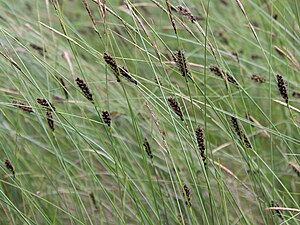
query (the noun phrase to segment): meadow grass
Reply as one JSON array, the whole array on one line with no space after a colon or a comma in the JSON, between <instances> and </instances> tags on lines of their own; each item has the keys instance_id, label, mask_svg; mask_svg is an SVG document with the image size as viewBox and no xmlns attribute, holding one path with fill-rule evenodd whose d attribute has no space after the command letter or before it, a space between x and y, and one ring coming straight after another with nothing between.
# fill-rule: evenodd
<instances>
[{"instance_id":1,"label":"meadow grass","mask_svg":"<svg viewBox=\"0 0 300 225\"><path fill-rule=\"evenodd\" d=\"M300 47L300 2L293 0L139 0L132 1L80 0L14 0L8 1L0 0L0 160L0 224L154 224L299 224L300 216L300 128Z\"/></svg>"}]
</instances>

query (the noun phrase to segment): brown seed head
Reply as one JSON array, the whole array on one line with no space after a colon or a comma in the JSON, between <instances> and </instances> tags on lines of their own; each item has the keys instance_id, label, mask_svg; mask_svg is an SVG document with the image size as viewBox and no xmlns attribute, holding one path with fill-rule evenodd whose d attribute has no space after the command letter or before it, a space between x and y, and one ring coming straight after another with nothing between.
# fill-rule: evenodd
<instances>
[{"instance_id":1,"label":"brown seed head","mask_svg":"<svg viewBox=\"0 0 300 225\"><path fill-rule=\"evenodd\" d=\"M76 82L78 86L81 90L87 99L92 103L94 103L92 94L91 93L86 83L84 83L84 81L79 78L76 78Z\"/></svg>"},{"instance_id":2,"label":"brown seed head","mask_svg":"<svg viewBox=\"0 0 300 225\"><path fill-rule=\"evenodd\" d=\"M54 109L55 111L55 108L50 102L43 98L38 98L37 101L39 104L47 108L47 110L53 111Z\"/></svg>"},{"instance_id":3,"label":"brown seed head","mask_svg":"<svg viewBox=\"0 0 300 225\"><path fill-rule=\"evenodd\" d=\"M190 13L192 12L187 11L189 10L185 8L179 5L180 6L175 7L177 8L177 12L178 12L184 16L193 23L196 22L196 17L195 17Z\"/></svg>"},{"instance_id":4,"label":"brown seed head","mask_svg":"<svg viewBox=\"0 0 300 225\"><path fill-rule=\"evenodd\" d=\"M185 56L184 51L178 50L179 51L175 51L173 55L174 63L175 61L176 65L179 69L182 75L182 76L186 77L184 76L189 76L190 74L190 73L187 67L186 60Z\"/></svg>"},{"instance_id":5,"label":"brown seed head","mask_svg":"<svg viewBox=\"0 0 300 225\"><path fill-rule=\"evenodd\" d=\"M202 127L199 125L195 131L198 147L200 151L201 156L204 163L205 163L206 157L205 152L204 137L204 133Z\"/></svg>"},{"instance_id":6,"label":"brown seed head","mask_svg":"<svg viewBox=\"0 0 300 225\"><path fill-rule=\"evenodd\" d=\"M182 112L178 103L175 98L170 97L167 99L170 106L175 113L175 114L179 116L182 121L184 120Z\"/></svg>"},{"instance_id":7,"label":"brown seed head","mask_svg":"<svg viewBox=\"0 0 300 225\"><path fill-rule=\"evenodd\" d=\"M53 118L52 113L51 111L47 111L46 114L48 124L52 131L56 130L55 129L54 126L54 122Z\"/></svg>"},{"instance_id":8,"label":"brown seed head","mask_svg":"<svg viewBox=\"0 0 300 225\"><path fill-rule=\"evenodd\" d=\"M186 204L189 208L191 205L191 192L189 188L185 183L184 185L184 190L183 194L186 200Z\"/></svg>"},{"instance_id":9,"label":"brown seed head","mask_svg":"<svg viewBox=\"0 0 300 225\"><path fill-rule=\"evenodd\" d=\"M234 129L236 133L239 137L241 141L245 144L246 147L251 148L252 148L252 146L249 140L245 134L244 133L239 126L237 119L235 117L231 117L231 122Z\"/></svg>"},{"instance_id":10,"label":"brown seed head","mask_svg":"<svg viewBox=\"0 0 300 225\"><path fill-rule=\"evenodd\" d=\"M277 75L277 85L280 93L282 97L285 101L287 104L288 102L288 96L286 86L282 76L278 74Z\"/></svg>"},{"instance_id":11,"label":"brown seed head","mask_svg":"<svg viewBox=\"0 0 300 225\"><path fill-rule=\"evenodd\" d=\"M266 81L267 80L263 77L259 75L254 74L251 76L251 80L252 80L258 83L265 83Z\"/></svg>"},{"instance_id":12,"label":"brown seed head","mask_svg":"<svg viewBox=\"0 0 300 225\"><path fill-rule=\"evenodd\" d=\"M111 124L111 120L110 115L108 111L102 111L102 118L105 124L106 123L110 128Z\"/></svg>"},{"instance_id":13,"label":"brown seed head","mask_svg":"<svg viewBox=\"0 0 300 225\"><path fill-rule=\"evenodd\" d=\"M151 150L150 145L147 139L145 137L143 145L148 156L152 159L153 157L152 151Z\"/></svg>"},{"instance_id":14,"label":"brown seed head","mask_svg":"<svg viewBox=\"0 0 300 225\"><path fill-rule=\"evenodd\" d=\"M295 90L292 94L293 97L300 98L300 93L299 92L295 92Z\"/></svg>"},{"instance_id":15,"label":"brown seed head","mask_svg":"<svg viewBox=\"0 0 300 225\"><path fill-rule=\"evenodd\" d=\"M16 100L13 100L12 103L14 106L19 108L22 109L22 110L30 113L30 112L34 112L34 110L24 102Z\"/></svg>"},{"instance_id":16,"label":"brown seed head","mask_svg":"<svg viewBox=\"0 0 300 225\"><path fill-rule=\"evenodd\" d=\"M217 66L215 65L213 65L209 67L210 71L216 75L217 76L223 78L225 82L227 81L233 84L238 85L237 81L228 73L222 70Z\"/></svg>"},{"instance_id":17,"label":"brown seed head","mask_svg":"<svg viewBox=\"0 0 300 225\"><path fill-rule=\"evenodd\" d=\"M5 163L6 168L12 172L13 176L15 176L15 171L13 166L10 160L6 159L4 163Z\"/></svg>"}]
</instances>

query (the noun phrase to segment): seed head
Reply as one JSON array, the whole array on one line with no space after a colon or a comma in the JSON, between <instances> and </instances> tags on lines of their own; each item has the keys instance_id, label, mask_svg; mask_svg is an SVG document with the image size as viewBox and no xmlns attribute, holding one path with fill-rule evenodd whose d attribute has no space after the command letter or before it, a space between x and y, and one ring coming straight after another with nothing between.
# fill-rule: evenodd
<instances>
[{"instance_id":1,"label":"seed head","mask_svg":"<svg viewBox=\"0 0 300 225\"><path fill-rule=\"evenodd\" d=\"M47 111L46 114L48 124L52 131L56 130L55 129L54 126L54 122L53 118L52 113L51 111Z\"/></svg>"},{"instance_id":2,"label":"seed head","mask_svg":"<svg viewBox=\"0 0 300 225\"><path fill-rule=\"evenodd\" d=\"M79 78L76 78L76 82L78 86L81 90L85 96L90 102L94 104L93 97L86 83L84 83L84 81Z\"/></svg>"},{"instance_id":3,"label":"seed head","mask_svg":"<svg viewBox=\"0 0 300 225\"><path fill-rule=\"evenodd\" d=\"M106 123L110 128L111 124L111 120L110 115L108 111L102 111L102 118L105 124Z\"/></svg>"},{"instance_id":4,"label":"seed head","mask_svg":"<svg viewBox=\"0 0 300 225\"><path fill-rule=\"evenodd\" d=\"M234 129L236 133L239 137L242 142L247 146L245 147L252 148L252 146L248 138L247 137L244 133L239 126L237 119L235 117L231 117L231 122Z\"/></svg>"},{"instance_id":5,"label":"seed head","mask_svg":"<svg viewBox=\"0 0 300 225\"><path fill-rule=\"evenodd\" d=\"M293 91L295 92L292 93L293 97L300 98L300 93L298 92Z\"/></svg>"},{"instance_id":6,"label":"seed head","mask_svg":"<svg viewBox=\"0 0 300 225\"><path fill-rule=\"evenodd\" d=\"M201 156L204 163L205 163L206 157L205 152L204 137L204 133L202 127L199 125L196 130L195 132L197 141L198 147L200 151Z\"/></svg>"},{"instance_id":7,"label":"seed head","mask_svg":"<svg viewBox=\"0 0 300 225\"><path fill-rule=\"evenodd\" d=\"M277 75L277 85L280 93L282 97L285 101L287 104L288 102L288 96L286 86L282 76L278 74Z\"/></svg>"},{"instance_id":8,"label":"seed head","mask_svg":"<svg viewBox=\"0 0 300 225\"><path fill-rule=\"evenodd\" d=\"M64 92L66 98L67 100L69 96L68 93L64 79L61 77L60 76L59 80Z\"/></svg>"},{"instance_id":9,"label":"seed head","mask_svg":"<svg viewBox=\"0 0 300 225\"><path fill-rule=\"evenodd\" d=\"M182 121L184 120L182 112L178 103L179 102L175 101L177 100L171 97L170 97L167 99L170 106L176 115L178 115Z\"/></svg>"},{"instance_id":10,"label":"seed head","mask_svg":"<svg viewBox=\"0 0 300 225\"><path fill-rule=\"evenodd\" d=\"M151 150L150 145L147 139L145 137L143 145L148 156L152 159L153 159L153 155Z\"/></svg>"},{"instance_id":11,"label":"seed head","mask_svg":"<svg viewBox=\"0 0 300 225\"><path fill-rule=\"evenodd\" d=\"M252 80L258 83L265 83L266 81L267 80L263 77L259 75L255 74L254 73L251 77L251 81Z\"/></svg>"},{"instance_id":12,"label":"seed head","mask_svg":"<svg viewBox=\"0 0 300 225\"><path fill-rule=\"evenodd\" d=\"M34 110L24 102L16 100L13 100L12 103L14 106L19 108L23 110L23 111L30 112L28 113L34 112Z\"/></svg>"},{"instance_id":13,"label":"seed head","mask_svg":"<svg viewBox=\"0 0 300 225\"><path fill-rule=\"evenodd\" d=\"M13 176L15 176L15 171L13 166L10 160L6 159L4 163L5 163L6 168L12 172Z\"/></svg>"},{"instance_id":14,"label":"seed head","mask_svg":"<svg viewBox=\"0 0 300 225\"><path fill-rule=\"evenodd\" d=\"M174 63L175 61L176 65L180 71L183 77L191 75L190 74L190 73L187 67L186 60L185 56L184 51L178 50L179 51L175 51L173 55Z\"/></svg>"},{"instance_id":15,"label":"seed head","mask_svg":"<svg viewBox=\"0 0 300 225\"><path fill-rule=\"evenodd\" d=\"M55 112L55 108L50 102L43 98L38 98L37 101L38 103L46 108L47 108L47 110L53 111L54 110Z\"/></svg>"},{"instance_id":16,"label":"seed head","mask_svg":"<svg viewBox=\"0 0 300 225\"><path fill-rule=\"evenodd\" d=\"M111 68L113 72L117 79L117 83L118 82L122 81L120 79L120 72L116 62L114 58L106 53L104 53L103 56L103 58L105 61Z\"/></svg>"},{"instance_id":17,"label":"seed head","mask_svg":"<svg viewBox=\"0 0 300 225\"><path fill-rule=\"evenodd\" d=\"M217 76L223 78L225 82L227 81L233 84L238 85L237 81L228 73L222 70L217 66L215 65L213 65L209 67L210 71L216 75Z\"/></svg>"},{"instance_id":18,"label":"seed head","mask_svg":"<svg viewBox=\"0 0 300 225\"><path fill-rule=\"evenodd\" d=\"M184 186L184 190L183 194L186 200L185 202L188 207L192 206L191 205L191 193L189 188L185 183Z\"/></svg>"},{"instance_id":19,"label":"seed head","mask_svg":"<svg viewBox=\"0 0 300 225\"><path fill-rule=\"evenodd\" d=\"M196 17L195 17L190 13L192 12L187 11L189 10L185 8L179 5L179 6L176 7L177 11L178 12L184 16L193 23L196 22Z\"/></svg>"}]
</instances>

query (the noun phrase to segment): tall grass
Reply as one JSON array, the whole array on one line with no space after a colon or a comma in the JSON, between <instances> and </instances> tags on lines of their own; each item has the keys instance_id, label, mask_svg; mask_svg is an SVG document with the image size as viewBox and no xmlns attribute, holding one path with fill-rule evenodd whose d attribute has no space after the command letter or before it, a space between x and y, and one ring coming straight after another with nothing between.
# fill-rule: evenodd
<instances>
[{"instance_id":1,"label":"tall grass","mask_svg":"<svg viewBox=\"0 0 300 225\"><path fill-rule=\"evenodd\" d=\"M0 224L222 224L299 224L300 214L299 152L300 146L299 113L300 31L299 2L290 0L189 0L111 1L99 0L1 1L0 6L0 135L1 139L0 202Z\"/></svg>"}]
</instances>

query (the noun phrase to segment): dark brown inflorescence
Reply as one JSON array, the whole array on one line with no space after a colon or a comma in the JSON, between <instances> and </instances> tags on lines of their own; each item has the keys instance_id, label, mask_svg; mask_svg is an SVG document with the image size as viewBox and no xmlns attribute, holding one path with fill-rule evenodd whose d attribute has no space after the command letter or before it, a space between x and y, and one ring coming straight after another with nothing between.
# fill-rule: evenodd
<instances>
[{"instance_id":1,"label":"dark brown inflorescence","mask_svg":"<svg viewBox=\"0 0 300 225\"><path fill-rule=\"evenodd\" d=\"M236 133L239 137L242 142L247 146L245 147L252 148L252 146L249 140L245 134L244 133L239 126L237 119L235 117L231 117L231 122Z\"/></svg>"},{"instance_id":2,"label":"dark brown inflorescence","mask_svg":"<svg viewBox=\"0 0 300 225\"><path fill-rule=\"evenodd\" d=\"M143 144L143 145L148 156L152 159L153 157L152 151L151 150L150 145L147 139L145 137Z\"/></svg>"},{"instance_id":3,"label":"dark brown inflorescence","mask_svg":"<svg viewBox=\"0 0 300 225\"><path fill-rule=\"evenodd\" d=\"M47 108L47 109L52 111L56 109L55 108L50 102L43 98L38 98L37 101L39 104Z\"/></svg>"},{"instance_id":4,"label":"dark brown inflorescence","mask_svg":"<svg viewBox=\"0 0 300 225\"><path fill-rule=\"evenodd\" d=\"M105 124L106 124L110 127L111 126L111 122L110 113L107 111L102 111L102 118Z\"/></svg>"},{"instance_id":5,"label":"dark brown inflorescence","mask_svg":"<svg viewBox=\"0 0 300 225\"><path fill-rule=\"evenodd\" d=\"M4 163L5 163L6 168L12 172L13 176L15 176L15 171L13 166L11 162L9 161L11 160L6 159Z\"/></svg>"},{"instance_id":6,"label":"dark brown inflorescence","mask_svg":"<svg viewBox=\"0 0 300 225\"><path fill-rule=\"evenodd\" d=\"M205 152L204 137L204 133L202 127L199 125L196 129L195 131L198 147L200 151L201 156L204 163L205 163L206 157Z\"/></svg>"},{"instance_id":7,"label":"dark brown inflorescence","mask_svg":"<svg viewBox=\"0 0 300 225\"><path fill-rule=\"evenodd\" d=\"M60 76L59 80L64 92L66 98L67 100L69 96L68 93L64 79L61 77Z\"/></svg>"},{"instance_id":8,"label":"dark brown inflorescence","mask_svg":"<svg viewBox=\"0 0 300 225\"><path fill-rule=\"evenodd\" d=\"M54 122L53 118L52 113L51 111L47 111L46 114L48 124L52 131L54 131L55 127L54 129Z\"/></svg>"},{"instance_id":9,"label":"dark brown inflorescence","mask_svg":"<svg viewBox=\"0 0 300 225\"><path fill-rule=\"evenodd\" d=\"M300 98L300 93L299 92L295 92L295 90L292 94L293 97Z\"/></svg>"},{"instance_id":10,"label":"dark brown inflorescence","mask_svg":"<svg viewBox=\"0 0 300 225\"><path fill-rule=\"evenodd\" d=\"M81 90L87 99L92 103L94 103L92 94L91 93L86 83L84 83L84 81L79 78L76 78L76 82L78 86Z\"/></svg>"},{"instance_id":11,"label":"dark brown inflorescence","mask_svg":"<svg viewBox=\"0 0 300 225\"><path fill-rule=\"evenodd\" d=\"M98 210L98 208L95 197L93 193L94 192L90 192L89 195L96 210Z\"/></svg>"},{"instance_id":12,"label":"dark brown inflorescence","mask_svg":"<svg viewBox=\"0 0 300 225\"><path fill-rule=\"evenodd\" d=\"M182 75L182 76L186 77L184 76L189 76L190 74L190 73L187 67L186 60L185 56L184 51L178 50L179 51L175 51L173 55L173 59L176 64L176 65L180 71Z\"/></svg>"},{"instance_id":13,"label":"dark brown inflorescence","mask_svg":"<svg viewBox=\"0 0 300 225\"><path fill-rule=\"evenodd\" d=\"M289 163L293 170L298 176L299 178L300 176L300 168L294 163L291 162Z\"/></svg>"},{"instance_id":14,"label":"dark brown inflorescence","mask_svg":"<svg viewBox=\"0 0 300 225\"><path fill-rule=\"evenodd\" d=\"M283 220L284 219L282 214L280 210L275 210L276 214L279 218ZM279 207L278 203L276 203L273 201L271 201L271 207Z\"/></svg>"},{"instance_id":15,"label":"dark brown inflorescence","mask_svg":"<svg viewBox=\"0 0 300 225\"><path fill-rule=\"evenodd\" d=\"M167 99L170 106L175 113L175 114L179 116L182 121L184 120L182 112L180 107L178 103L175 98L170 97Z\"/></svg>"},{"instance_id":16,"label":"dark brown inflorescence","mask_svg":"<svg viewBox=\"0 0 300 225\"><path fill-rule=\"evenodd\" d=\"M13 105L23 110L23 111L30 112L34 112L34 110L24 102L16 100L13 100L12 103Z\"/></svg>"},{"instance_id":17,"label":"dark brown inflorescence","mask_svg":"<svg viewBox=\"0 0 300 225\"><path fill-rule=\"evenodd\" d=\"M251 77L251 81L252 80L258 83L265 83L266 81L267 80L263 77L259 75L255 74L254 73Z\"/></svg>"},{"instance_id":18,"label":"dark brown inflorescence","mask_svg":"<svg viewBox=\"0 0 300 225\"><path fill-rule=\"evenodd\" d=\"M179 5L179 6L176 7L177 12L178 12L182 15L184 16L193 23L196 22L196 17L195 17L190 13L192 12L190 12L185 8Z\"/></svg>"},{"instance_id":19,"label":"dark brown inflorescence","mask_svg":"<svg viewBox=\"0 0 300 225\"><path fill-rule=\"evenodd\" d=\"M129 81L137 85L137 81L130 75L127 69L123 66L118 66L115 59L111 56L106 53L104 53L103 56L103 58L108 65L109 65L117 79L117 82L119 82L121 81L120 77L121 75L127 79Z\"/></svg>"},{"instance_id":20,"label":"dark brown inflorescence","mask_svg":"<svg viewBox=\"0 0 300 225\"><path fill-rule=\"evenodd\" d=\"M285 101L287 104L288 102L288 96L286 87L285 82L283 79L284 78L280 75L278 73L276 77L277 79L277 85L280 93L282 97Z\"/></svg>"},{"instance_id":21,"label":"dark brown inflorescence","mask_svg":"<svg viewBox=\"0 0 300 225\"><path fill-rule=\"evenodd\" d=\"M186 205L190 207L191 205L191 193L189 188L185 183L184 186L184 190L183 194L185 199L186 199L185 204L186 202Z\"/></svg>"},{"instance_id":22,"label":"dark brown inflorescence","mask_svg":"<svg viewBox=\"0 0 300 225\"><path fill-rule=\"evenodd\" d=\"M238 85L237 81L228 73L220 69L218 66L213 65L209 67L210 71L219 77L223 78L225 82L227 81L233 84Z\"/></svg>"}]
</instances>

